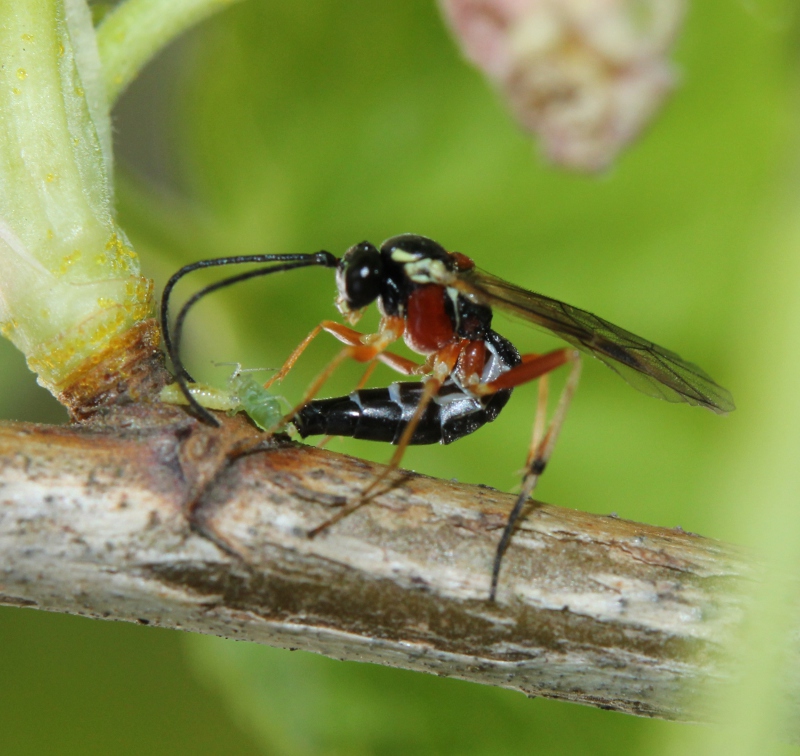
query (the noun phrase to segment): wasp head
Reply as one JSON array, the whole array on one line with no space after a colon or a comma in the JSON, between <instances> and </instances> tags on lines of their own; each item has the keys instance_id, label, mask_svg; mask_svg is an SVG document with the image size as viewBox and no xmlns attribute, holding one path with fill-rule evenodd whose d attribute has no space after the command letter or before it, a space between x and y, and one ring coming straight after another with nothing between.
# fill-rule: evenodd
<instances>
[{"instance_id":1,"label":"wasp head","mask_svg":"<svg viewBox=\"0 0 800 756\"><path fill-rule=\"evenodd\" d=\"M380 252L374 245L366 241L350 247L337 265L336 281L338 292L336 304L341 314L351 322L357 320L361 310L377 299L381 292L383 273L383 264Z\"/></svg>"}]
</instances>

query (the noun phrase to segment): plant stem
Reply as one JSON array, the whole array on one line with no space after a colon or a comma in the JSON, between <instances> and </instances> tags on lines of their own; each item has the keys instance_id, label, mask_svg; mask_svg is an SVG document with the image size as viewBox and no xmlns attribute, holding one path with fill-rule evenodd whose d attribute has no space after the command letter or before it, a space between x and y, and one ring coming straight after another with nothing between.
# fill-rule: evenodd
<instances>
[{"instance_id":1,"label":"plant stem","mask_svg":"<svg viewBox=\"0 0 800 756\"><path fill-rule=\"evenodd\" d=\"M145 65L170 42L191 26L232 4L238 0L126 0L107 15L98 27L97 40L103 71L108 102L112 105Z\"/></svg>"},{"instance_id":2,"label":"plant stem","mask_svg":"<svg viewBox=\"0 0 800 756\"><path fill-rule=\"evenodd\" d=\"M39 382L58 396L74 382L75 376L152 311L151 283L140 276L138 259L116 221L113 202L111 131L101 69L89 10L85 0L17 0L0 5L0 332L12 340L25 355Z\"/></svg>"}]
</instances>

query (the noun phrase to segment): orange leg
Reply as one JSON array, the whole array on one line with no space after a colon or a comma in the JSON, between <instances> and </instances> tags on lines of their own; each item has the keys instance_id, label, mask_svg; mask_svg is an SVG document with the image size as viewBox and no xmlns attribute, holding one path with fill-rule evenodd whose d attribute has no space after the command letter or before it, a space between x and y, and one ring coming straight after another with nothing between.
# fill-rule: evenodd
<instances>
[{"instance_id":1,"label":"orange leg","mask_svg":"<svg viewBox=\"0 0 800 756\"><path fill-rule=\"evenodd\" d=\"M378 355L377 360L381 362L402 375L417 375L422 373L424 366L409 359L388 351L384 351ZM369 375L359 383L359 388L363 388Z\"/></svg>"},{"instance_id":2,"label":"orange leg","mask_svg":"<svg viewBox=\"0 0 800 756\"><path fill-rule=\"evenodd\" d=\"M514 388L537 379L574 359L575 350L563 348L543 355L523 355L521 364L505 372L492 382L475 386L471 389L475 394L480 396L492 394L500 390Z\"/></svg>"},{"instance_id":3,"label":"orange leg","mask_svg":"<svg viewBox=\"0 0 800 756\"><path fill-rule=\"evenodd\" d=\"M461 385L468 388L480 384L480 378L484 371L487 351L485 342L481 341L467 341L460 352L454 373Z\"/></svg>"},{"instance_id":4,"label":"orange leg","mask_svg":"<svg viewBox=\"0 0 800 756\"><path fill-rule=\"evenodd\" d=\"M526 470L529 468L534 456L534 451L539 447L544 436L549 392L549 379L547 374L540 379L539 384L537 406L528 457L526 460Z\"/></svg>"},{"instance_id":5,"label":"orange leg","mask_svg":"<svg viewBox=\"0 0 800 756\"><path fill-rule=\"evenodd\" d=\"M565 359L560 364L571 362L571 370L547 430L544 431L544 415L546 411L547 395L547 387L541 383L532 443L528 455L526 464L527 468L520 493L510 514L496 551L492 573L489 601L495 600L502 558L510 542L516 524L526 503L531 496L551 456L564 421L568 407L577 388L581 368L580 355L574 350L565 349L559 351L564 353ZM535 364L538 360L532 360L517 367L522 368ZM514 368L503 375L499 380L518 368ZM543 359L555 354L543 355ZM517 374L522 376L523 370Z\"/></svg>"},{"instance_id":6,"label":"orange leg","mask_svg":"<svg viewBox=\"0 0 800 756\"><path fill-rule=\"evenodd\" d=\"M287 423L313 398L336 369L346 359L353 359L357 361L370 363L378 359L403 374L411 374L421 369L418 364L405 358L386 351L387 347L402 335L405 322L400 318L387 318L382 319L380 331L376 334L364 335L348 327L333 321L324 321L312 331L294 351L278 372L264 387L268 388L287 374L312 340L324 330L348 345L334 357L315 379L306 391L301 401L287 414L282 418L278 427Z\"/></svg>"},{"instance_id":7,"label":"orange leg","mask_svg":"<svg viewBox=\"0 0 800 756\"><path fill-rule=\"evenodd\" d=\"M378 360L373 360L368 366L361 378L354 388L355 392L359 391L364 388L378 364ZM389 355L403 361L408 366L406 370L398 370L398 372L404 372L404 374L411 374L422 367L412 361L387 352L383 355ZM317 448L323 448L332 440L333 436L325 435L316 445Z\"/></svg>"},{"instance_id":8,"label":"orange leg","mask_svg":"<svg viewBox=\"0 0 800 756\"><path fill-rule=\"evenodd\" d=\"M271 379L264 384L264 388L268 389L274 384L282 381L314 338L322 332L325 326L334 321L323 321L311 331L311 332L295 349L280 369L273 375Z\"/></svg>"},{"instance_id":9,"label":"orange leg","mask_svg":"<svg viewBox=\"0 0 800 756\"><path fill-rule=\"evenodd\" d=\"M282 381L311 342L323 331L329 333L346 345L357 350L353 356L360 361L368 361L377 358L398 372L409 375L418 368L417 363L384 350L388 345L402 336L404 324L401 318L384 318L378 334L366 335L334 321L324 320L299 344L276 374L265 384L265 388ZM368 347L362 354L371 356L361 357L360 347ZM379 346L377 356L370 348Z\"/></svg>"},{"instance_id":10,"label":"orange leg","mask_svg":"<svg viewBox=\"0 0 800 756\"><path fill-rule=\"evenodd\" d=\"M442 385L452 372L464 347L468 342L460 341L446 346L436 354L431 376L425 382L425 389L414 414L407 424L398 442L397 447L384 473L375 480L364 493L365 495L375 488L378 483L390 473L397 468L412 437L429 404L438 393Z\"/></svg>"},{"instance_id":11,"label":"orange leg","mask_svg":"<svg viewBox=\"0 0 800 756\"><path fill-rule=\"evenodd\" d=\"M433 364L433 375L425 380L425 388L413 416L408 422L398 442L396 450L384 471L374 479L353 504L342 509L335 515L309 532L307 537L312 538L321 532L357 510L372 499L370 495L381 482L397 469L413 435L429 404L438 393L443 383L452 372L465 345L465 341L460 341L446 346L436 354Z\"/></svg>"},{"instance_id":12,"label":"orange leg","mask_svg":"<svg viewBox=\"0 0 800 756\"><path fill-rule=\"evenodd\" d=\"M372 361L368 366L361 378L355 386L354 391L358 391L365 387L369 379L379 363L376 361Z\"/></svg>"},{"instance_id":13,"label":"orange leg","mask_svg":"<svg viewBox=\"0 0 800 756\"><path fill-rule=\"evenodd\" d=\"M281 427L289 423L305 405L313 399L327 380L344 360L352 356L351 351L355 347L346 347L335 356L317 376L305 392L301 401L294 406L281 420L276 427Z\"/></svg>"}]
</instances>

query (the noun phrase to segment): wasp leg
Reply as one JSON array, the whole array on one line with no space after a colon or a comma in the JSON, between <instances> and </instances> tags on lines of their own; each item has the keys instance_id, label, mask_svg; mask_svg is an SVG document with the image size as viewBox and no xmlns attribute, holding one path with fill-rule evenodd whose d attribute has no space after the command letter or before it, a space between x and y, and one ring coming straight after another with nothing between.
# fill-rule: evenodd
<instances>
[{"instance_id":1,"label":"wasp leg","mask_svg":"<svg viewBox=\"0 0 800 756\"><path fill-rule=\"evenodd\" d=\"M301 401L287 414L282 418L280 425L286 424L307 404L314 398L324 384L342 362L347 359L353 359L359 362L371 363L378 359L402 374L412 374L420 369L419 364L400 356L386 351L388 346L402 336L404 324L402 318L383 318L379 333L365 336L354 330L333 321L324 321L312 331L295 350L281 369L266 385L267 388L274 382L286 375L311 341L324 330L348 345L333 358L307 389Z\"/></svg>"},{"instance_id":2,"label":"wasp leg","mask_svg":"<svg viewBox=\"0 0 800 756\"><path fill-rule=\"evenodd\" d=\"M351 351L354 347L346 347L335 356L318 375L306 391L300 402L291 409L280 421L279 427L289 423L305 405L309 403L340 364L346 359L352 356Z\"/></svg>"},{"instance_id":3,"label":"wasp leg","mask_svg":"<svg viewBox=\"0 0 800 756\"><path fill-rule=\"evenodd\" d=\"M374 360L368 364L367 368L353 390L354 392L358 392L366 386L372 374L378 366L378 360ZM397 355L390 353L384 353L384 355L390 355L408 364L409 368L405 371L397 371L407 374L411 374L411 372L419 368L418 364ZM317 448L322 448L328 444L334 436L326 435L316 445Z\"/></svg>"},{"instance_id":4,"label":"wasp leg","mask_svg":"<svg viewBox=\"0 0 800 756\"><path fill-rule=\"evenodd\" d=\"M378 333L366 336L355 330L334 321L327 320L323 321L309 333L307 337L299 344L276 374L265 384L265 388L269 388L274 383L282 381L311 342L323 331L327 332L346 345L355 349L362 347L370 348L374 346L379 346L378 353L373 357L359 360L364 362L377 358L384 362L390 367L407 365L416 367L416 363L394 354L390 353L383 354L390 343L400 338L403 332L403 320L398 318L385 318ZM401 373L406 371L399 369Z\"/></svg>"},{"instance_id":5,"label":"wasp leg","mask_svg":"<svg viewBox=\"0 0 800 756\"><path fill-rule=\"evenodd\" d=\"M443 384L453 371L457 363L459 355L463 348L462 344L459 343L446 347L437 354L433 367L433 375L426 379L424 390L414 414L407 424L397 444L397 448L383 473L374 480L362 495L362 499L373 491L377 485L398 467L415 432L430 403L437 395Z\"/></svg>"},{"instance_id":6,"label":"wasp leg","mask_svg":"<svg viewBox=\"0 0 800 756\"><path fill-rule=\"evenodd\" d=\"M522 355L520 364L501 374L498 378L490 382L470 387L471 392L479 396L488 395L503 389L511 389L535 380L574 359L575 350L563 348L541 355Z\"/></svg>"},{"instance_id":7,"label":"wasp leg","mask_svg":"<svg viewBox=\"0 0 800 756\"><path fill-rule=\"evenodd\" d=\"M559 365L568 361L572 363L571 369L548 428L544 433L544 414L546 410L547 388L540 389L532 443L526 462L526 473L522 483L522 488L508 519L496 551L493 565L489 601L495 600L502 559L511 539L517 522L525 505L532 494L551 456L561 429L570 403L576 391L581 369L580 355L574 350L562 349L564 359ZM520 368L535 364L536 360L524 361ZM554 368L551 367L542 374L543 377ZM551 357L552 353L543 358Z\"/></svg>"},{"instance_id":8,"label":"wasp leg","mask_svg":"<svg viewBox=\"0 0 800 756\"><path fill-rule=\"evenodd\" d=\"M354 391L359 391L364 388L378 365L378 361L372 361L368 365L361 378L355 386Z\"/></svg>"},{"instance_id":9,"label":"wasp leg","mask_svg":"<svg viewBox=\"0 0 800 756\"><path fill-rule=\"evenodd\" d=\"M425 388L414 413L407 423L397 444L397 448L384 471L374 479L353 504L344 508L308 533L308 538L313 538L321 532L357 510L370 501L372 497L370 495L381 482L397 469L418 425L430 403L438 393L442 385L452 372L464 347L462 341L447 346L437 353L433 366L433 375L425 380Z\"/></svg>"},{"instance_id":10,"label":"wasp leg","mask_svg":"<svg viewBox=\"0 0 800 756\"><path fill-rule=\"evenodd\" d=\"M281 421L281 425L288 423L305 405L313 399L338 366L347 358L368 363L379 360L401 373L411 374L420 367L410 360L386 351L388 346L402 336L404 323L401 318L383 318L379 333L366 336L354 330L333 321L324 321L312 331L294 351L278 372L264 387L269 388L272 384L286 375L313 339L324 330L348 345L334 357L312 383L305 393L302 399Z\"/></svg>"},{"instance_id":11,"label":"wasp leg","mask_svg":"<svg viewBox=\"0 0 800 756\"><path fill-rule=\"evenodd\" d=\"M546 430L546 419L549 394L549 379L546 373L539 381L537 405L528 456L526 460L525 470L529 468L536 450L539 446Z\"/></svg>"}]
</instances>

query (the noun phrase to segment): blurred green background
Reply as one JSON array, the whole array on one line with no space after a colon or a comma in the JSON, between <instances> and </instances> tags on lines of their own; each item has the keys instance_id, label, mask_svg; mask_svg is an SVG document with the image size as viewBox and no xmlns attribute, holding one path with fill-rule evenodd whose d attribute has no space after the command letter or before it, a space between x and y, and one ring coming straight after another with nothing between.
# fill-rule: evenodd
<instances>
[{"instance_id":1,"label":"blurred green background","mask_svg":"<svg viewBox=\"0 0 800 756\"><path fill-rule=\"evenodd\" d=\"M502 277L585 308L694 360L732 391L739 407L729 418L653 400L629 388L597 361L586 362L582 383L551 465L536 495L544 501L739 541L747 540L747 508L758 503L759 459L769 459L782 437L762 425L780 394L773 381L789 381L800 367L795 336L781 309L797 297L800 242L797 119L798 27L788 2L695 3L674 54L681 71L681 85L653 125L610 171L598 177L573 176L546 166L479 75L461 60L431 0L299 0L289 3L248 0L211 19L164 53L138 79L115 109L120 217L149 273L160 285L178 266L203 257L264 252L344 251L351 244L409 231L429 235ZM172 632L0 608L0 648L5 684L0 687L2 753L507 754L651 754L683 734L688 726L636 719L453 681ZM228 369L213 369L211 361L239 361L250 367L278 366L320 318L335 317L332 276L325 270L308 270L243 285L198 306L187 335L187 362L194 375L224 385ZM525 387L495 423L453 446L411 449L403 464L426 474L514 489L529 437L536 388ZM20 355L5 341L0 343L0 417L58 423L66 416L27 371ZM336 346L320 337L281 388L291 400L298 396ZM541 351L554 341L500 316L495 326L525 351ZM384 462L392 450L366 442L334 441L329 448ZM347 393L360 371L351 365L330 382L329 393ZM378 368L373 386L396 379L386 368Z\"/></svg>"}]
</instances>

